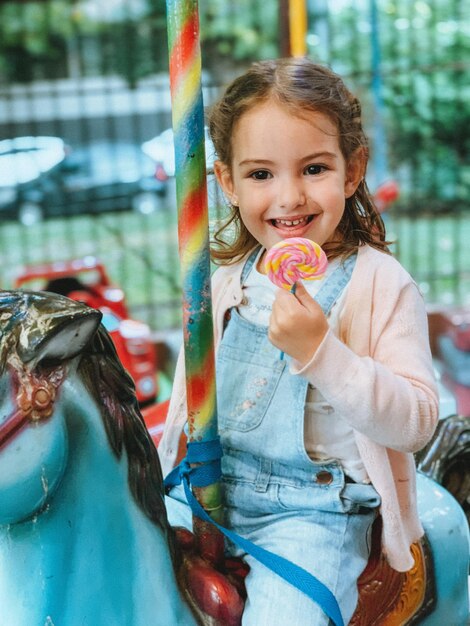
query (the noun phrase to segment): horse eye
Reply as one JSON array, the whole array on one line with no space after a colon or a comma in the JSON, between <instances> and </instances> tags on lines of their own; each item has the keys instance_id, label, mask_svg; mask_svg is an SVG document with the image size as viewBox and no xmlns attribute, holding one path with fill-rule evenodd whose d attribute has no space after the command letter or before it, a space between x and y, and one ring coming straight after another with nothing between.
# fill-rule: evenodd
<instances>
[{"instance_id":1,"label":"horse eye","mask_svg":"<svg viewBox=\"0 0 470 626\"><path fill-rule=\"evenodd\" d=\"M45 370L50 370L55 368L59 366L64 362L58 358L45 357L39 361L36 365L36 369Z\"/></svg>"}]
</instances>

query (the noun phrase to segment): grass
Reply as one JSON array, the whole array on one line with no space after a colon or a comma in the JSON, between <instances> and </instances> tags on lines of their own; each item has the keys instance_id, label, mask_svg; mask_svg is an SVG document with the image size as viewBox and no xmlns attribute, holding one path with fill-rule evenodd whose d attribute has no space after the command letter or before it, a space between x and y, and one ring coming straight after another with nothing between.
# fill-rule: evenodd
<instances>
[{"instance_id":1,"label":"grass","mask_svg":"<svg viewBox=\"0 0 470 626\"><path fill-rule=\"evenodd\" d=\"M3 288L13 288L15 278L22 272L25 266L91 255L99 257L104 263L112 280L123 288L134 316L148 322L155 331L178 327L181 322L181 305L176 210L162 209L149 215L144 215L128 212L49 220L32 227L25 227L12 221L0 225L0 283ZM399 217L387 216L389 238L397 240L393 250L399 259L415 278L428 302L445 304L470 304L470 231L470 213L441 216Z\"/></svg>"}]
</instances>

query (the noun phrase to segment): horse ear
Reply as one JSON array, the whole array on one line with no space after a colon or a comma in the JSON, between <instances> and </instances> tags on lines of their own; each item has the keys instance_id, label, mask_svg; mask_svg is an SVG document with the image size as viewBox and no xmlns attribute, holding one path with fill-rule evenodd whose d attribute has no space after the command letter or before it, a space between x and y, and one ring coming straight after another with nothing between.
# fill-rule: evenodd
<instances>
[{"instance_id":1,"label":"horse ear","mask_svg":"<svg viewBox=\"0 0 470 626\"><path fill-rule=\"evenodd\" d=\"M80 315L64 316L63 320L59 320L55 319L54 327L37 346L32 360L38 362L45 359L58 360L60 361L72 358L80 354L89 342L96 332L101 321L102 314L98 311L89 308L86 312Z\"/></svg>"}]
</instances>

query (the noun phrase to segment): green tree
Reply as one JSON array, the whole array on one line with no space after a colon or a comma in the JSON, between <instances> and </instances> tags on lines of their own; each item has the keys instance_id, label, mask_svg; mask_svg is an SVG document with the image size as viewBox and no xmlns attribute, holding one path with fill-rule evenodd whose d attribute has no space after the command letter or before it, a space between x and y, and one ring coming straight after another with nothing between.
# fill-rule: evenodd
<instances>
[{"instance_id":1,"label":"green tree","mask_svg":"<svg viewBox=\"0 0 470 626\"><path fill-rule=\"evenodd\" d=\"M66 71L64 64L65 38L71 35L72 21L72 13L70 4L63 2L53 2L43 3L23 3L5 2L0 5L0 75L5 83L15 81L24 82L39 78L59 77L65 75Z\"/></svg>"}]
</instances>

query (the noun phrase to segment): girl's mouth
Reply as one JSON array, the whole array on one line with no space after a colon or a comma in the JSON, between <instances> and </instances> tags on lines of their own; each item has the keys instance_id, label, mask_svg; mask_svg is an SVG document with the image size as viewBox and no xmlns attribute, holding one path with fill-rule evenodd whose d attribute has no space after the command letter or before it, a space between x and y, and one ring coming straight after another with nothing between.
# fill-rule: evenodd
<instances>
[{"instance_id":1,"label":"girl's mouth","mask_svg":"<svg viewBox=\"0 0 470 626\"><path fill-rule=\"evenodd\" d=\"M304 226L309 224L313 219L314 215L307 215L309 216L297 217L290 219L271 219L271 224L275 227L283 230L291 228L293 229L300 228Z\"/></svg>"}]
</instances>

